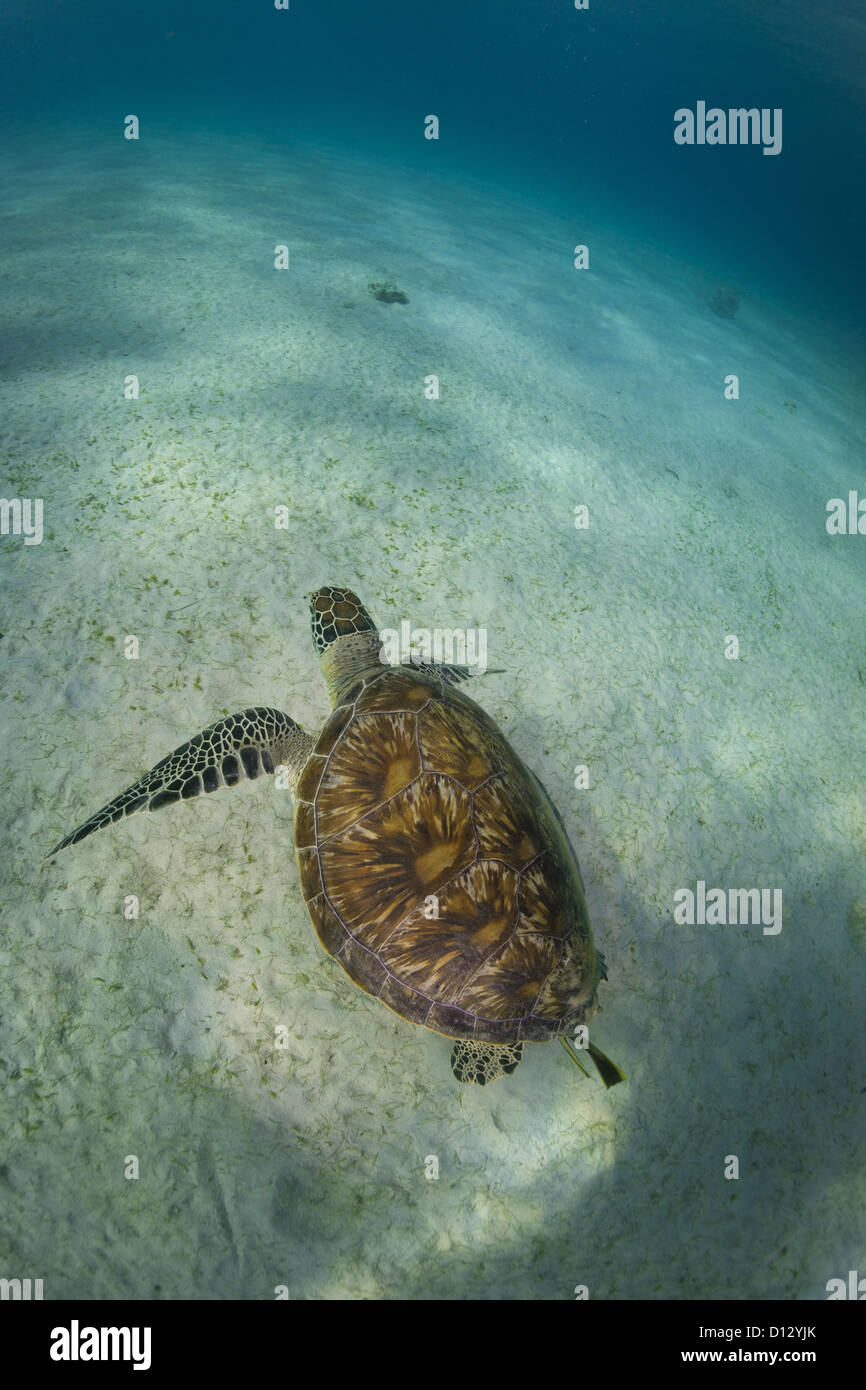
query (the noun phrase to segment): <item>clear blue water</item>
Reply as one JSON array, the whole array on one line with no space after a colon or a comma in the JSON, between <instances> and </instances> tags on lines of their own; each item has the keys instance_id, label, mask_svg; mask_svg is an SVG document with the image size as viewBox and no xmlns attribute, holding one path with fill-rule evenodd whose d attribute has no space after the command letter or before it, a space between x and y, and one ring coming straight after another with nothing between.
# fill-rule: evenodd
<instances>
[{"instance_id":1,"label":"clear blue water","mask_svg":"<svg viewBox=\"0 0 866 1390\"><path fill-rule=\"evenodd\" d=\"M698 7L667 0L647 5L617 1L577 13L568 0L441 2L428 12L423 6L331 0L315 4L295 0L289 13L195 0L183 6L153 2L130 16L99 3L27 5L5 4L0 19L3 79L0 110L7 121L64 127L79 121L110 134L117 111L145 111L149 120L212 131L239 131L285 148L301 133L416 166L488 179L494 170L519 183L529 178L564 211L598 200L616 205L627 223L675 249L679 242L728 265L731 277L778 288L791 303L859 327L866 283L861 241L866 199L862 169L866 116L863 70L866 19L856 0L834 0L817 8L804 0L709 0ZM727 107L783 108L784 154L776 159L730 147L685 149L672 140L673 111L701 100ZM430 111L440 114L444 134L435 151L418 139L418 120Z\"/></svg>"},{"instance_id":2,"label":"clear blue water","mask_svg":"<svg viewBox=\"0 0 866 1390\"><path fill-rule=\"evenodd\" d=\"M580 1282L597 1298L825 1298L827 1281L863 1264L862 1004L866 977L865 535L829 536L826 500L866 493L865 17L861 3L743 0L647 3L491 0L292 0L289 12L235 3L13 3L0 10L0 492L45 500L42 543L0 537L3 589L2 945L0 949L0 1277L44 1278L47 1297L269 1298L284 1283L294 1298L570 1298ZM486 1090L455 1087L445 1040L406 1025L354 989L318 947L297 886L287 803L262 782L101 831L40 871L47 849L170 749L228 711L273 704L316 731L329 708L309 639L306 594L325 582L356 586L380 626L485 627L491 672L474 692L548 787L580 855L596 937L608 964L597 1037L630 1078L608 1094L544 1046ZM675 144L674 111L706 105L783 110L783 149ZM697 884L783 892L783 931L676 923L673 894ZM394 280L409 302L385 306L368 288ZM273 270L274 245L291 247L291 274ZM587 241L592 270L573 270L573 246ZM130 112L142 121L139 142L121 136ZM441 400L423 395L428 373L441 377ZM441 120L438 142L422 138L428 114Z\"/></svg>"}]
</instances>

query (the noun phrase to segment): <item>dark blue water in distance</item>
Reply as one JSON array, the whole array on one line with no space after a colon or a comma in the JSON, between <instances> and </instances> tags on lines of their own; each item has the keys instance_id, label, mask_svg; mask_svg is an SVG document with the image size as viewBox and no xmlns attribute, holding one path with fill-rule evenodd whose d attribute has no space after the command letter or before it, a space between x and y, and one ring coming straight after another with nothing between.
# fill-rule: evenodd
<instances>
[{"instance_id":1,"label":"dark blue water in distance","mask_svg":"<svg viewBox=\"0 0 866 1390\"><path fill-rule=\"evenodd\" d=\"M0 966L0 1278L45 1278L45 1298L143 1300L397 1300L594 1299L574 1325L581 1363L590 1340L609 1361L629 1339L597 1338L594 1311L603 1301L818 1300L865 1265L863 1002L866 991L866 185L866 0L588 0L292 0L288 12L258 0L0 0ZM557 890L505 888L550 817L492 790L480 768L512 765L465 713L421 776L408 733L422 714L382 701L337 730L310 630L309 596L326 584L357 590L378 632L483 633L488 662L467 688L547 791L579 858L594 939L607 964L592 1039L628 1076L608 1091L554 1045L528 1042L519 1068L480 1087L451 1072L451 1038L411 1022L432 1017L437 971L458 1000L477 966L453 966L452 940L490 962L509 921L519 964L503 966L520 1029L548 983L546 926L565 952ZM279 710L323 742L351 814L331 842L293 839L314 824L282 775L279 741L267 776L160 807L55 847L139 777L215 721L250 708ZM491 836L481 931L465 888L423 971L401 933L422 923L401 872L438 858L418 850L440 793L453 851ZM356 986L328 953L340 936L321 904L344 881L346 903L406 903L392 936L423 1006L404 1019ZM782 111L781 149L675 142L675 111ZM783 902L778 921L676 914L680 892L703 904ZM29 501L44 503L44 536L6 524ZM315 933L313 848L325 860Z\"/></svg>"},{"instance_id":2,"label":"dark blue water in distance","mask_svg":"<svg viewBox=\"0 0 866 1390\"><path fill-rule=\"evenodd\" d=\"M277 15L267 6L198 1L139 4L11 0L0 13L0 111L5 121L43 125L114 121L119 108L213 132L242 132L283 145L301 134L409 163L430 161L429 142L418 142L419 114L437 113L444 126L434 157L445 171L530 182L537 197L567 211L589 197L622 209L622 217L644 236L729 266L740 278L857 328L866 299L863 247L866 128L866 12L858 0L722 0L595 3L579 14L568 0L443 0L431 6L396 0L292 0L290 13ZM679 147L672 139L674 110L701 101L722 107L783 108L783 150L777 158L734 147Z\"/></svg>"}]
</instances>

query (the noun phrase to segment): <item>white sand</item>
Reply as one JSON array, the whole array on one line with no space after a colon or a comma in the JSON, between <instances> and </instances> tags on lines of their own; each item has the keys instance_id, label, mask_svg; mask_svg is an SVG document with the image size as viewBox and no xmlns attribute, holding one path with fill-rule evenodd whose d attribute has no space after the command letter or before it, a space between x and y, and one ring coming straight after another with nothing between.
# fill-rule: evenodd
<instances>
[{"instance_id":1,"label":"white sand","mask_svg":"<svg viewBox=\"0 0 866 1390\"><path fill-rule=\"evenodd\" d=\"M610 230L597 209L580 225L514 197L308 149L294 153L162 133L134 148L71 139L61 148L4 153L6 277L2 282L2 495L44 497L44 543L3 538L3 832L0 1051L3 1060L0 1273L44 1278L46 1297L267 1298L280 1283L295 1297L565 1297L582 1282L595 1298L822 1298L826 1281L863 1261L862 1005L866 942L846 921L866 892L864 538L825 535L825 500L866 484L862 464L864 362L784 309L747 293L733 322L708 311L717 278ZM308 635L306 594L324 582L353 584L382 625L487 626L491 674L473 689L547 785L575 838L610 979L594 1036L630 1077L612 1092L578 1078L558 1047L531 1047L514 1077L484 1090L456 1087L445 1040L406 1025L357 990L321 950L302 904L291 849L291 801L267 782L103 830L39 870L49 846L159 758L225 711L274 704L316 730L329 708ZM783 889L784 930L674 926L673 892L701 878L710 886ZM411 303L383 306L366 285L392 279ZM572 270L571 247L591 244L591 272ZM722 399L726 373L740 374L741 400ZM289 272L271 268L275 243L291 248ZM588 763L591 789L574 791L572 768ZM725 634L739 635L741 661L723 659ZM591 507L590 531L574 530L574 505ZM723 1180L725 1155L740 1156L740 1181ZM123 400L123 377L135 372L142 399ZM441 401L424 400L427 374L440 376ZM124 635L139 636L140 660L123 659ZM124 895L140 896L140 919L124 920ZM123 1179L126 1154L140 1157L139 1181ZM424 1157L439 1157L439 1182L424 1181ZM273 528L276 505L290 507L290 530ZM273 1050L275 1025L288 1027L288 1052Z\"/></svg>"}]
</instances>

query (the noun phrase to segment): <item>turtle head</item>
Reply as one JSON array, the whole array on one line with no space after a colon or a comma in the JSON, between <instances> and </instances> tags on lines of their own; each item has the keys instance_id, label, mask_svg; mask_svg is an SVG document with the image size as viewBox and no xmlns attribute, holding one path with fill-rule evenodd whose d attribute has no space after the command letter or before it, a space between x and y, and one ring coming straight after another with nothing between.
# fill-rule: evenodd
<instances>
[{"instance_id":1,"label":"turtle head","mask_svg":"<svg viewBox=\"0 0 866 1390\"><path fill-rule=\"evenodd\" d=\"M313 643L321 662L332 703L335 707L364 672L380 669L380 641L377 628L357 595L350 589L325 586L313 593L310 600Z\"/></svg>"},{"instance_id":2,"label":"turtle head","mask_svg":"<svg viewBox=\"0 0 866 1390\"><path fill-rule=\"evenodd\" d=\"M311 597L312 636L317 653L320 657L328 647L341 638L363 632L377 633L375 625L357 595L352 590L325 586L316 591Z\"/></svg>"}]
</instances>

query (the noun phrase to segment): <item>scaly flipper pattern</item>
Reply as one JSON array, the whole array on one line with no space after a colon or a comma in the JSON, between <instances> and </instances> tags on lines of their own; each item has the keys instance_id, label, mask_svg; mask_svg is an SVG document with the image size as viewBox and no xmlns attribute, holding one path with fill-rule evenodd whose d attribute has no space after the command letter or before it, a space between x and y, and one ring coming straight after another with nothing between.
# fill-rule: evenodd
<instances>
[{"instance_id":1,"label":"scaly flipper pattern","mask_svg":"<svg viewBox=\"0 0 866 1390\"><path fill-rule=\"evenodd\" d=\"M485 1044L470 1040L461 1040L454 1043L451 1056L451 1068L456 1079L465 1084L485 1084L501 1076L513 1073L522 1058L523 1042L507 1045Z\"/></svg>"},{"instance_id":2,"label":"scaly flipper pattern","mask_svg":"<svg viewBox=\"0 0 866 1390\"><path fill-rule=\"evenodd\" d=\"M473 678L480 672L475 668L443 663L426 662L422 658L413 656L406 664L412 669L441 678L446 681L449 685L456 686L462 682ZM486 670L486 674L503 674L506 668L494 668Z\"/></svg>"},{"instance_id":3,"label":"scaly flipper pattern","mask_svg":"<svg viewBox=\"0 0 866 1390\"><path fill-rule=\"evenodd\" d=\"M99 829L141 810L152 810L248 779L271 773L281 764L288 765L291 780L297 776L315 742L288 715L271 708L251 708L217 721L163 759L150 771L60 841L50 852L48 857Z\"/></svg>"}]
</instances>

